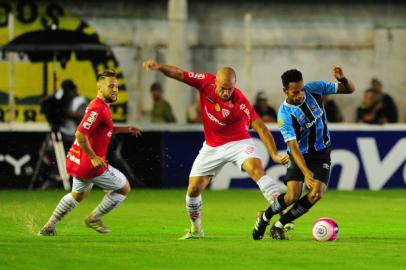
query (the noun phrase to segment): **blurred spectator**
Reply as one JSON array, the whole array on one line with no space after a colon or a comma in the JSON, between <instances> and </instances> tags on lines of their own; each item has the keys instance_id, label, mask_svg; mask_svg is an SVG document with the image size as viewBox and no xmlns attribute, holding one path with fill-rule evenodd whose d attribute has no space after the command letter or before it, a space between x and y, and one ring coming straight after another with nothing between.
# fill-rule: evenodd
<instances>
[{"instance_id":1,"label":"blurred spectator","mask_svg":"<svg viewBox=\"0 0 406 270\"><path fill-rule=\"evenodd\" d=\"M376 78L372 78L371 83L371 87L372 89L376 89L381 94L383 117L386 118L386 122L390 123L394 123L398 122L398 110L396 105L392 97L388 94L383 92L383 86L382 82L378 79Z\"/></svg>"},{"instance_id":2,"label":"blurred spectator","mask_svg":"<svg viewBox=\"0 0 406 270\"><path fill-rule=\"evenodd\" d=\"M50 125L53 132L60 132L65 152L70 148L75 138L76 127L80 122L88 105L86 99L78 94L77 87L72 80L64 80L61 85L61 88L57 90L54 94L44 97L41 103L41 109ZM39 156L30 186L30 188L37 187L39 183L42 189L52 187L56 187L61 181L60 175L56 165L56 157L54 147L50 133L43 142L39 150Z\"/></svg>"},{"instance_id":3,"label":"blurred spectator","mask_svg":"<svg viewBox=\"0 0 406 270\"><path fill-rule=\"evenodd\" d=\"M276 122L276 113L275 111L268 103L266 94L262 91L259 91L256 96L256 100L254 105L254 109L264 122Z\"/></svg>"},{"instance_id":4,"label":"blurred spectator","mask_svg":"<svg viewBox=\"0 0 406 270\"><path fill-rule=\"evenodd\" d=\"M382 124L388 121L384 116L383 111L383 104L380 93L377 89L369 88L364 93L364 99L360 106L357 109L357 122L361 122L371 124Z\"/></svg>"},{"instance_id":5,"label":"blurred spectator","mask_svg":"<svg viewBox=\"0 0 406 270\"><path fill-rule=\"evenodd\" d=\"M322 98L323 103L325 110L328 122L330 122L335 123L344 121L343 120L343 118L341 112L339 108L333 99L329 99L329 96L327 95L323 95Z\"/></svg>"},{"instance_id":6,"label":"blurred spectator","mask_svg":"<svg viewBox=\"0 0 406 270\"><path fill-rule=\"evenodd\" d=\"M201 117L200 98L198 96L195 101L192 105L188 107L187 112L187 123L200 123L202 122Z\"/></svg>"},{"instance_id":7,"label":"blurred spectator","mask_svg":"<svg viewBox=\"0 0 406 270\"><path fill-rule=\"evenodd\" d=\"M151 112L151 121L155 123L172 123L176 122L176 119L173 113L172 109L170 105L163 97L163 91L162 86L158 83L156 82L151 85L150 89L153 100L153 108Z\"/></svg>"},{"instance_id":8,"label":"blurred spectator","mask_svg":"<svg viewBox=\"0 0 406 270\"><path fill-rule=\"evenodd\" d=\"M77 126L80 122L84 115L88 103L85 97L79 95L77 87L72 80L64 80L61 85L63 92L63 96L68 100L67 108L65 109L65 113L60 129L65 148L66 151L72 144L75 138L75 134Z\"/></svg>"}]
</instances>

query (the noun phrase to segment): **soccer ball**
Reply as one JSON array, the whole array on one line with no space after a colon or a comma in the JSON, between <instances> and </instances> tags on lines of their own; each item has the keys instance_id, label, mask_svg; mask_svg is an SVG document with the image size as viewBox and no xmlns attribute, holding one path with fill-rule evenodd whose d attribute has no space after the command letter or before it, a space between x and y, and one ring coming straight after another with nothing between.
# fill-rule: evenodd
<instances>
[{"instance_id":1,"label":"soccer ball","mask_svg":"<svg viewBox=\"0 0 406 270\"><path fill-rule=\"evenodd\" d=\"M313 238L318 241L335 241L338 237L338 227L337 223L331 218L326 217L316 220L315 222L312 230Z\"/></svg>"}]
</instances>

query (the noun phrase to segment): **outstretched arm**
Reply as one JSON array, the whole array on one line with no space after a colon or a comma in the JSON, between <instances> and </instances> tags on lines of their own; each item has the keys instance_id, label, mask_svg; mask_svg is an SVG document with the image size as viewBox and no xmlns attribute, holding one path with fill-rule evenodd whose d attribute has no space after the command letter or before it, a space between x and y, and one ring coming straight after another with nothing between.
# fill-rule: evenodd
<instances>
[{"instance_id":1,"label":"outstretched arm","mask_svg":"<svg viewBox=\"0 0 406 270\"><path fill-rule=\"evenodd\" d=\"M141 136L141 129L137 128L138 127L128 126L114 126L113 131L113 133L117 134L118 133L127 133L132 135L136 137L137 138Z\"/></svg>"},{"instance_id":2,"label":"outstretched arm","mask_svg":"<svg viewBox=\"0 0 406 270\"><path fill-rule=\"evenodd\" d=\"M352 81L349 80L344 76L343 71L341 67L337 65L336 64L333 68L332 73L335 78L339 81L338 85L337 94L349 94L353 93L356 89L355 90L355 86Z\"/></svg>"},{"instance_id":3,"label":"outstretched arm","mask_svg":"<svg viewBox=\"0 0 406 270\"><path fill-rule=\"evenodd\" d=\"M252 122L252 126L256 131L259 135L259 136L264 143L273 161L276 163L286 165L289 160L289 156L287 155L283 157L279 155L278 156L277 150L274 139L272 135L264 123L261 118L258 118Z\"/></svg>"},{"instance_id":4,"label":"outstretched arm","mask_svg":"<svg viewBox=\"0 0 406 270\"><path fill-rule=\"evenodd\" d=\"M175 79L179 81L184 82L183 72L185 72L179 68L178 67L159 63L154 60L148 60L142 63L145 70L149 71L150 70L157 70L169 77Z\"/></svg>"}]
</instances>

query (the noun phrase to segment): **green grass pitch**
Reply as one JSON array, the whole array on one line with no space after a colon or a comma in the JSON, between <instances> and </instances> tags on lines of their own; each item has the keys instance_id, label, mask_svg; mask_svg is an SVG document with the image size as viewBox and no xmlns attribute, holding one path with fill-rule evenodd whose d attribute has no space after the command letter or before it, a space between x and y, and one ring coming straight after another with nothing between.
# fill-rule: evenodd
<instances>
[{"instance_id":1,"label":"green grass pitch","mask_svg":"<svg viewBox=\"0 0 406 270\"><path fill-rule=\"evenodd\" d=\"M296 231L289 233L290 241L274 241L268 236L262 241L251 241L251 231L255 221L256 211L265 207L266 203L258 190L206 191L203 196L203 224L207 239L186 241L177 240L189 225L185 212L184 199L186 190L134 190L123 204L103 219L113 230L112 234L100 235L84 226L83 219L97 204L103 195L101 191L95 189L87 199L65 218L57 227L58 237L40 237L35 234L47 219L64 192L60 191L15 191L1 190L0 195L0 269L91 269L95 270L110 269L273 269L281 270L290 269L406 269L406 190L368 191L341 192L337 191L327 191L324 198L308 213L296 222ZM325 216L333 217L337 222L340 230L337 242L317 242L312 240L311 227L314 220Z\"/></svg>"}]
</instances>

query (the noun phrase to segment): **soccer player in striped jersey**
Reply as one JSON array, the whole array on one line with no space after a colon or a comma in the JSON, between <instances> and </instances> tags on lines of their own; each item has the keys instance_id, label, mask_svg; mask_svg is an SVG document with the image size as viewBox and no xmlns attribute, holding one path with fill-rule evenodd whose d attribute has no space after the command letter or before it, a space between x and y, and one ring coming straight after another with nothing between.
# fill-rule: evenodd
<instances>
[{"instance_id":1,"label":"soccer player in striped jersey","mask_svg":"<svg viewBox=\"0 0 406 270\"><path fill-rule=\"evenodd\" d=\"M97 75L97 96L89 103L84 116L76 131L75 135L76 139L69 151L66 160L66 167L68 174L73 177L72 191L64 196L60 201L48 221L40 231L38 235L47 236L52 236L56 235L55 226L87 196L95 185L106 191L106 194L100 203L85 220L85 224L89 227L100 233L109 233L111 230L102 222L101 218L120 204L131 190L130 185L124 174L107 163L105 159L108 146L111 139L112 133L128 133L137 137L141 135L140 129L131 126L123 127L114 126L109 109L109 104L116 102L118 94L118 85L116 74L110 70Z\"/></svg>"},{"instance_id":2,"label":"soccer player in striped jersey","mask_svg":"<svg viewBox=\"0 0 406 270\"><path fill-rule=\"evenodd\" d=\"M270 233L272 238L280 240L286 240L284 226L306 213L322 196L327 187L330 174L330 148L331 144L329 130L327 126L327 120L322 101L322 96L332 94L349 94L355 91L355 85L344 76L341 66L333 66L332 73L338 82L333 82L316 81L304 84L301 72L295 69L286 71L282 76L283 91L286 95L286 99L279 108L278 117L279 128L288 147L288 153L290 157L284 182L287 186L287 192L280 195L275 202L265 211L259 213L252 235L254 240L262 239L268 224L273 216L285 210L288 206L293 205L271 228ZM302 190L304 182L308 189L308 193L301 197Z\"/></svg>"}]
</instances>

